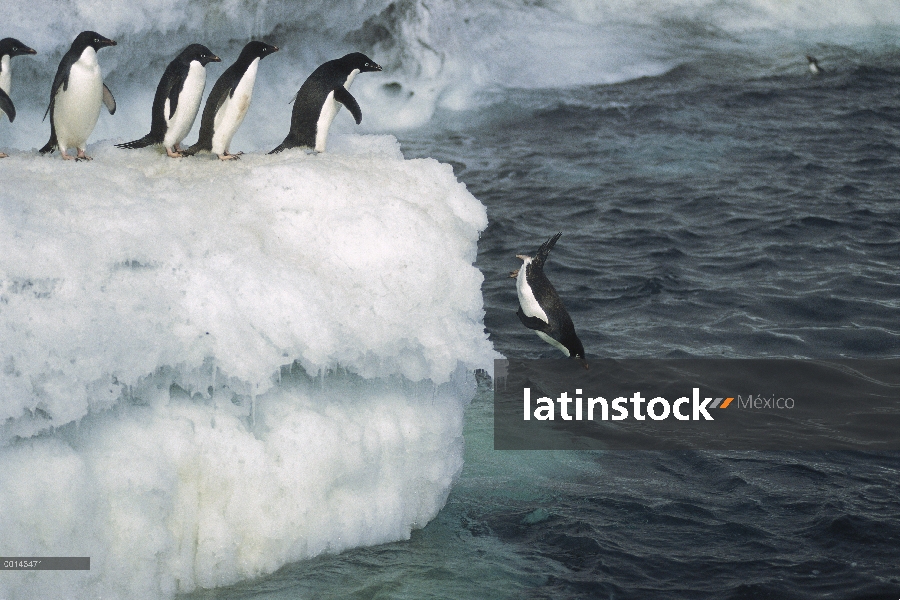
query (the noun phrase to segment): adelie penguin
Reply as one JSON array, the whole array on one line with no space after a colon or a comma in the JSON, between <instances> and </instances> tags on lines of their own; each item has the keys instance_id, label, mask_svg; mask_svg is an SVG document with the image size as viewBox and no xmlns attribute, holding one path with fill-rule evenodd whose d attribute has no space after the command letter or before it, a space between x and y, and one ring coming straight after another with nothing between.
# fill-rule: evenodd
<instances>
[{"instance_id":1,"label":"adelie penguin","mask_svg":"<svg viewBox=\"0 0 900 600\"><path fill-rule=\"evenodd\" d=\"M97 51L107 46L113 46L117 43L93 31L84 31L78 35L60 62L51 88L50 102L44 117L51 116L51 134L48 143L39 150L43 154L59 149L64 159L91 160L85 153L86 143L98 120L101 104L105 105L111 115L115 113L116 104L112 94L103 82L102 75L97 59ZM77 148L77 158L67 155L68 148Z\"/></svg>"},{"instance_id":2,"label":"adelie penguin","mask_svg":"<svg viewBox=\"0 0 900 600\"><path fill-rule=\"evenodd\" d=\"M206 82L206 65L212 62L218 62L222 60L205 46L200 44L190 44L167 66L157 87L152 107L151 124L151 131L141 139L116 145L124 149L135 149L161 143L169 157L178 158L182 157L180 144L190 131L199 109Z\"/></svg>"},{"instance_id":3,"label":"adelie penguin","mask_svg":"<svg viewBox=\"0 0 900 600\"><path fill-rule=\"evenodd\" d=\"M229 144L243 120L249 107L260 60L279 50L276 46L257 41L251 41L243 49L236 62L227 68L215 83L205 105L201 120L201 126L198 141L182 153L186 155L192 155L202 151L212 151L222 160L237 159L241 153L229 154Z\"/></svg>"},{"instance_id":4,"label":"adelie penguin","mask_svg":"<svg viewBox=\"0 0 900 600\"><path fill-rule=\"evenodd\" d=\"M517 315L522 323L545 341L563 352L567 357L579 359L584 367L588 368L584 348L575 331L574 325L557 292L544 273L543 267L549 253L562 234L558 233L541 245L534 257L517 255L523 262L522 267L510 274L510 278L516 278L517 291L520 306Z\"/></svg>"},{"instance_id":5,"label":"adelie penguin","mask_svg":"<svg viewBox=\"0 0 900 600\"><path fill-rule=\"evenodd\" d=\"M324 152L329 128L342 104L346 106L353 116L358 125L362 119L361 110L356 100L348 91L356 75L362 72L382 71L382 67L362 53L351 53L339 59L326 62L317 68L307 79L296 94L292 111L290 131L284 141L269 154L277 153L289 148L304 147L313 149L317 152Z\"/></svg>"},{"instance_id":6,"label":"adelie penguin","mask_svg":"<svg viewBox=\"0 0 900 600\"><path fill-rule=\"evenodd\" d=\"M17 39L11 38L0 39L0 113L5 114L11 123L14 121L16 114L14 105L9 95L11 88L11 74L12 74L10 62L12 57L23 55L32 54L36 54L35 50L25 45ZM8 156L4 153L0 152L0 159Z\"/></svg>"},{"instance_id":7,"label":"adelie penguin","mask_svg":"<svg viewBox=\"0 0 900 600\"><path fill-rule=\"evenodd\" d=\"M809 70L812 75L819 75L825 71L819 66L818 61L815 57L808 55L805 57L807 58Z\"/></svg>"}]
</instances>

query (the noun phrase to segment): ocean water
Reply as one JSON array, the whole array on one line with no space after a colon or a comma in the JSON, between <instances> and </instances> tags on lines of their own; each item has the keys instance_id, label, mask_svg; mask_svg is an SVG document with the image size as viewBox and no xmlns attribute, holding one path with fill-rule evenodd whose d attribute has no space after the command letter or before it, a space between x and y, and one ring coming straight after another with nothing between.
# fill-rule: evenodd
<instances>
[{"instance_id":1,"label":"ocean water","mask_svg":"<svg viewBox=\"0 0 900 600\"><path fill-rule=\"evenodd\" d=\"M900 37L900 6L853 2L397 2L333 3L144 1L121 11L60 0L13 6L6 30L42 54L16 59L12 95L20 116L0 127L0 145L12 156L0 162L0 395L0 554L93 556L90 573L3 573L0 598L900 598L900 455L856 452L496 452L492 443L491 358L556 356L516 319L515 258L562 230L546 269L568 307L590 358L743 357L875 358L900 356ZM227 62L250 36L265 39L284 49L261 65L253 104L233 147L253 153L268 150L284 137L292 94L316 64L350 50L363 50L386 68L360 77L351 90L364 110L362 128L341 111L325 156L248 154L236 165L119 151L111 144L144 134L157 73L187 42L204 42ZM40 121L54 64L76 32L89 27L120 42L99 56L120 112L102 116L89 149L96 161L77 166L34 156L50 128ZM826 73L811 77L804 55L816 54Z\"/></svg>"}]
</instances>

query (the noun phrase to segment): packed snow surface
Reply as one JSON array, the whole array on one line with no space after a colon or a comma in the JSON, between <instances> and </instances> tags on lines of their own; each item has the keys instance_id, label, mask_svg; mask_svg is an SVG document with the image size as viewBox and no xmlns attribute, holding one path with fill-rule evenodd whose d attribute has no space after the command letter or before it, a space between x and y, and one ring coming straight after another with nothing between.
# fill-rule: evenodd
<instances>
[{"instance_id":1,"label":"packed snow surface","mask_svg":"<svg viewBox=\"0 0 900 600\"><path fill-rule=\"evenodd\" d=\"M106 142L88 148L96 160L83 164L16 151L0 163L0 539L5 556L91 556L91 572L8 572L0 581L0 598L71 597L165 597L200 586L211 587L273 571L286 562L355 546L401 539L436 516L462 464L462 414L475 389L471 369L488 368L495 355L482 325L481 273L473 266L478 236L487 223L484 208L455 178L450 167L431 160L404 160L393 136L336 136L327 154L250 155L225 163L207 155L174 161L158 150L123 151Z\"/></svg>"}]
</instances>

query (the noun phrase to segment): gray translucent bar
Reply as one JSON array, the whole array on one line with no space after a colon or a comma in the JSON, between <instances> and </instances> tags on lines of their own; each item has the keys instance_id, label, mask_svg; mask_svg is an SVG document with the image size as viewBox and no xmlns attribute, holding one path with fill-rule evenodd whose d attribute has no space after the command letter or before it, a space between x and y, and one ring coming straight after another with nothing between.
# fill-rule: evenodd
<instances>
[{"instance_id":1,"label":"gray translucent bar","mask_svg":"<svg viewBox=\"0 0 900 600\"><path fill-rule=\"evenodd\" d=\"M0 570L90 570L90 557L0 557Z\"/></svg>"}]
</instances>

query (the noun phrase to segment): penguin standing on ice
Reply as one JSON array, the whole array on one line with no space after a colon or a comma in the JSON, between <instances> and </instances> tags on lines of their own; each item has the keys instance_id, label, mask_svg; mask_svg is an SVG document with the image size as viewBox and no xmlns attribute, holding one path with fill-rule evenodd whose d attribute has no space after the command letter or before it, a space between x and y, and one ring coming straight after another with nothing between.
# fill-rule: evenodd
<instances>
[{"instance_id":1,"label":"penguin standing on ice","mask_svg":"<svg viewBox=\"0 0 900 600\"><path fill-rule=\"evenodd\" d=\"M0 113L5 114L11 123L14 121L16 113L13 103L9 95L11 87L11 73L10 61L12 57L29 54L36 54L35 50L23 44L15 38L5 38L0 41ZM0 158L4 158L8 156L0 151Z\"/></svg>"},{"instance_id":2,"label":"penguin standing on ice","mask_svg":"<svg viewBox=\"0 0 900 600\"><path fill-rule=\"evenodd\" d=\"M821 75L824 71L819 65L817 60L814 56L807 55L806 57L808 61L809 69L812 75Z\"/></svg>"},{"instance_id":3,"label":"penguin standing on ice","mask_svg":"<svg viewBox=\"0 0 900 600\"><path fill-rule=\"evenodd\" d=\"M356 100L348 91L356 75L361 72L381 71L383 68L363 54L357 52L322 64L308 77L295 96L292 112L290 131L284 141L269 154L277 153L289 148L300 147L312 148L317 152L324 152L329 128L342 104L346 106L353 116L358 125L362 119L361 110Z\"/></svg>"},{"instance_id":4,"label":"penguin standing on ice","mask_svg":"<svg viewBox=\"0 0 900 600\"><path fill-rule=\"evenodd\" d=\"M205 46L200 44L191 44L180 53L167 67L157 87L152 107L151 131L144 138L116 145L120 148L127 149L141 148L154 144L163 144L169 157L178 158L182 157L180 144L190 130L198 112L206 82L206 65L211 62L218 62L222 60Z\"/></svg>"},{"instance_id":5,"label":"penguin standing on ice","mask_svg":"<svg viewBox=\"0 0 900 600\"><path fill-rule=\"evenodd\" d=\"M584 348L575 331L574 325L557 292L544 273L543 266L551 250L562 234L558 233L541 245L534 257L517 255L523 262L522 267L510 274L510 278L516 278L517 291L520 306L517 315L523 324L548 343L562 351L567 357L579 359L587 369Z\"/></svg>"},{"instance_id":6,"label":"penguin standing on ice","mask_svg":"<svg viewBox=\"0 0 900 600\"><path fill-rule=\"evenodd\" d=\"M45 154L59 149L64 160L92 160L85 153L87 139L93 130L99 117L101 103L105 105L111 115L115 113L116 104L112 94L104 83L96 55L97 51L106 46L115 46L116 42L92 31L84 31L77 36L69 50L62 58L52 85L49 105L44 118L49 114L51 119L51 134L48 142L39 152ZM77 148L77 158L67 155L67 148Z\"/></svg>"},{"instance_id":7,"label":"penguin standing on ice","mask_svg":"<svg viewBox=\"0 0 900 600\"><path fill-rule=\"evenodd\" d=\"M204 107L198 141L182 153L191 156L200 151L212 151L222 160L237 159L241 153L232 154L228 152L230 143L245 116L251 101L256 76L260 60L279 50L276 46L257 41L250 41L243 49L236 62L227 68L215 83Z\"/></svg>"}]
</instances>

